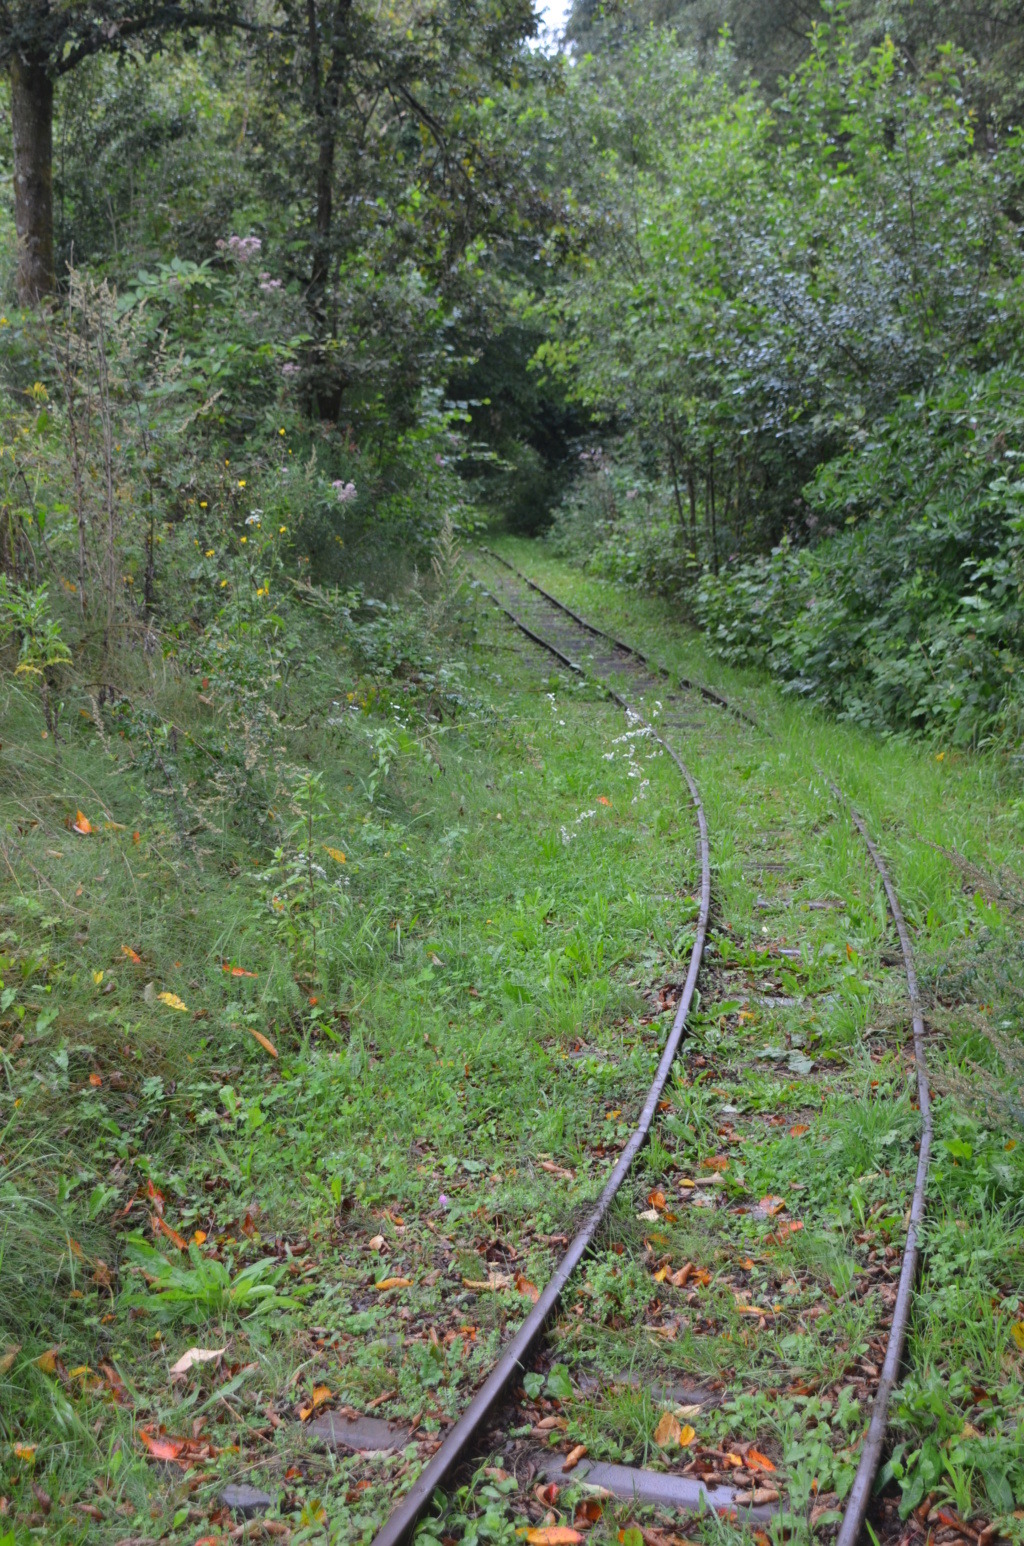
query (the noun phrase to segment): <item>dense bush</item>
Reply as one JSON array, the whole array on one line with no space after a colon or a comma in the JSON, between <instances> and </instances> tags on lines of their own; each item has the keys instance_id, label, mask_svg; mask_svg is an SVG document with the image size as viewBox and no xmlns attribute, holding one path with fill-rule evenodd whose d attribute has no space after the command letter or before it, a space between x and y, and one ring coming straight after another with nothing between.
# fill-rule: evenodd
<instances>
[{"instance_id":1,"label":"dense bush","mask_svg":"<svg viewBox=\"0 0 1024 1546\"><path fill-rule=\"evenodd\" d=\"M1008 368L977 377L953 377L933 397L910 399L846 456L822 468L807 492L813 512L827 523L826 534L810 548L781 544L768 556L730 567L720 577L706 576L699 591L698 612L715 648L728 660L764 664L795 691L847 718L885 728L938 730L959 742L977 741L1020 708L1024 653L1024 377Z\"/></svg>"}]
</instances>

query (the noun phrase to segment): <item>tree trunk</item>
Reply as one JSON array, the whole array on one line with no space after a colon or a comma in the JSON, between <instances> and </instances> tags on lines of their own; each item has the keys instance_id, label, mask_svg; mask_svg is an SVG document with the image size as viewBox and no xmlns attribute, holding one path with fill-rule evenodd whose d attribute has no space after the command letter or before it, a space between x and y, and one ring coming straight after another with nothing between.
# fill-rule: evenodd
<instances>
[{"instance_id":1,"label":"tree trunk","mask_svg":"<svg viewBox=\"0 0 1024 1546\"><path fill-rule=\"evenodd\" d=\"M55 290L52 188L53 113L53 81L41 63L27 63L15 54L11 56L10 71L14 172L15 216L18 250L16 286L19 305L34 306Z\"/></svg>"}]
</instances>

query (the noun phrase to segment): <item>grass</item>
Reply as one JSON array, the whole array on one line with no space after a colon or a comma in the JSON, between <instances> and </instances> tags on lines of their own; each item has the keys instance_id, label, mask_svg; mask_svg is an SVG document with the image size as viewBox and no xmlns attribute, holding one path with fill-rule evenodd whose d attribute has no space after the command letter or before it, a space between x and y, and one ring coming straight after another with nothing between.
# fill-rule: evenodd
<instances>
[{"instance_id":1,"label":"grass","mask_svg":"<svg viewBox=\"0 0 1024 1546\"><path fill-rule=\"evenodd\" d=\"M192 1541L232 1526L218 1496L227 1479L265 1487L293 1540L368 1541L519 1321L632 1126L668 1022L658 1003L688 955L697 875L692 827L669 759L628 753L620 711L511 634L493 609L468 597L454 633L433 633L427 612L349 643L293 604L233 652L199 641L166 658L119 661L113 698L67 682L64 742L55 748L22 681L3 679L0 802L3 1109L0 1247L0 1539ZM718 716L683 740L709 809L717 912L700 1011L655 1138L568 1302L551 1355L571 1372L573 1395L539 1394L597 1453L655 1463L653 1373L719 1382L700 1424L700 1441L759 1439L784 1473L804 1530L858 1425L844 1372L878 1327L878 1303L860 1291L868 1253L898 1238L914 1153L900 991L878 887L854 832L813 771L816 760L838 775L881 837L918 940L941 1091L926 1266L895 1430L908 1489L940 1458L933 1494L1015 1529L1005 1492L1018 1487L1022 1412L1020 1211L1024 1174L1012 1134L1012 1080L989 1030L1012 1017L1017 915L976 888L934 843L1012 884L1022 808L996 763L872 738L819 720L757 680L720 671L665 610L509 544L535 575L676 667L736 694L772 730L772 739ZM480 1469L440 1532L500 1541L534 1518L532 1500ZM377 1458L330 1453L308 1436L315 1413L348 1408L417 1424L414 1443ZM775 1220L726 1211L769 1193L799 1199L806 1228L774 1247ZM678 1184L724 1151L730 1159L719 1208L684 1203ZM661 1258L706 1266L710 1282L677 1289L653 1282ZM658 1187L679 1201L659 1243L638 1215ZM170 1367L192 1346L225 1352L176 1378ZM590 1537L609 1541L634 1515L610 1506ZM754 1305L781 1304L760 1322L737 1312L737 1288ZM151 1456L162 1437L186 1446L166 1465ZM979 1063L1005 1103L978 1095ZM792 854L791 875L752 866Z\"/></svg>"}]
</instances>

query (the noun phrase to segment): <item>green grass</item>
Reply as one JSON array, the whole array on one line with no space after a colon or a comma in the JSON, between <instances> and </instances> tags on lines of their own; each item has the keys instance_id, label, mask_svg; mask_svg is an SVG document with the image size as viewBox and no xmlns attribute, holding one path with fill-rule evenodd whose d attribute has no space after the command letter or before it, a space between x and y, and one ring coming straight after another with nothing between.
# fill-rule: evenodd
<instances>
[{"instance_id":1,"label":"green grass","mask_svg":"<svg viewBox=\"0 0 1024 1546\"><path fill-rule=\"evenodd\" d=\"M55 749L22 682L3 679L0 802L3 1107L0 1245L0 1496L17 1539L186 1541L230 1525L216 1499L227 1478L265 1486L296 1541L309 1538L368 1540L530 1305L515 1279L541 1286L635 1119L668 1023L656 1000L688 958L698 876L691 815L668 758L645 759L646 797L635 802L619 710L513 636L492 607L469 600L454 636L432 636L426 615L402 626L389 674L295 609L233 653L191 644L179 659L120 661L113 704L67 684L64 742ZM989 1030L1014 1014L1015 914L981 894L924 837L1012 885L1022 812L1006 772L993 762L870 738L817 719L755 679L720 671L665 610L510 544L538 578L681 670L733 692L772 729L771 739L716 714L682 746L703 789L712 833L716 919L695 1025L656 1135L567 1303L553 1357L599 1381L561 1404L595 1454L653 1461L651 1372L721 1381L700 1438L762 1440L809 1519L811 1481L856 1432L842 1372L878 1321L858 1287L865 1225L880 1245L898 1238L913 1161L904 1018L879 888L856 836L813 770L819 760L855 797L883 842L914 929L933 1012L939 1131L924 1280L896 1422L906 1458L933 1442L946 1466L932 1492L1001 1518L1021 1439L1021 1158L1012 1143L1012 1080ZM727 1144L726 1198L735 1205L771 1192L799 1198L806 1228L780 1247L765 1243L773 1222L681 1206L656 1253L709 1268L692 1306L674 1289L675 1339L647 1335L657 1286L644 1211L649 1190L701 1168ZM325 1386L320 1409L349 1407L420 1424L407 1451L373 1460L325 1453L296 1414ZM480 1517L497 1541L533 1518L531 1502L483 1472L442 1528L459 1538ZM142 1433L206 1444L189 1471L151 1459ZM756 1331L734 1308L738 1258L751 1302L785 1304ZM168 1371L190 1345L227 1351L178 1380ZM794 854L793 876L750 870L774 845ZM632 1515L610 1507L590 1539L611 1540ZM739 1006L770 977L771 993L798 1006ZM602 1383L632 1370L642 1387ZM845 912L800 906L844 898ZM799 961L768 952L798 943ZM791 1392L793 1370L816 1391Z\"/></svg>"}]
</instances>

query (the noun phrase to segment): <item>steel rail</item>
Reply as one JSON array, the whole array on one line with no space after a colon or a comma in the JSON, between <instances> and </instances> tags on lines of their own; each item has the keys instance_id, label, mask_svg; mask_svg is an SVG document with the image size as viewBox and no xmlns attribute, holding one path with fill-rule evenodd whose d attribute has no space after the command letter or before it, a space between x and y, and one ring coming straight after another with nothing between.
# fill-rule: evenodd
<instances>
[{"instance_id":1,"label":"steel rail","mask_svg":"<svg viewBox=\"0 0 1024 1546\"><path fill-rule=\"evenodd\" d=\"M638 660L650 670L670 680L675 680L681 688L698 693L706 700L755 728L763 729L753 717L731 703L711 688L685 677L675 676L668 668L652 660L640 650L602 629L547 591L503 556L481 544L480 551L506 567L533 590L591 634L606 641L622 652Z\"/></svg>"},{"instance_id":2,"label":"steel rail","mask_svg":"<svg viewBox=\"0 0 1024 1546\"><path fill-rule=\"evenodd\" d=\"M686 764L621 696L609 688L610 694L654 735L684 777L692 799L698 827L701 880L697 926L686 979L669 1035L637 1124L598 1199L568 1247L539 1298L456 1424L373 1540L372 1546L406 1546L436 1492L448 1483L517 1379L537 1346L571 1276L592 1243L650 1130L686 1026L706 942L711 902L710 855L707 821L699 790ZM492 598L518 629L577 673L581 669L559 650L520 622L508 609Z\"/></svg>"},{"instance_id":3,"label":"steel rail","mask_svg":"<svg viewBox=\"0 0 1024 1546\"><path fill-rule=\"evenodd\" d=\"M890 911L899 937L911 1008L918 1100L921 1117L921 1135L919 1157L901 1270L886 1353L867 1432L835 1546L856 1546L861 1532L882 1453L888 1421L888 1409L902 1360L920 1254L919 1237L924 1217L925 1195L933 1133L929 1077L924 1041L925 1031L910 934L887 866L859 812L831 779L822 774L833 796L846 807L863 840L884 887Z\"/></svg>"}]
</instances>

